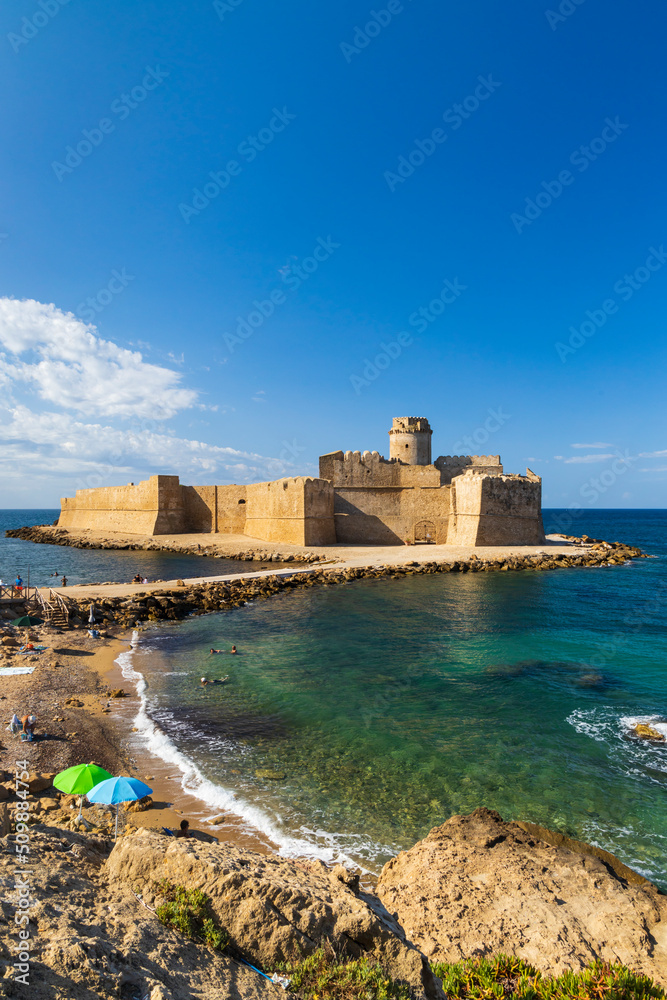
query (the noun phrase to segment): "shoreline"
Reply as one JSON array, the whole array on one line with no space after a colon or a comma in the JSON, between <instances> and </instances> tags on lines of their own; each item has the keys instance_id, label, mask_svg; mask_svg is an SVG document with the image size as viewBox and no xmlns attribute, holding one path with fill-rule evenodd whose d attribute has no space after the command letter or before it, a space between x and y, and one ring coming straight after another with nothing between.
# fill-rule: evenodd
<instances>
[{"instance_id":1,"label":"shoreline","mask_svg":"<svg viewBox=\"0 0 667 1000\"><path fill-rule=\"evenodd\" d=\"M73 618L65 633L52 632L61 645L35 659L35 674L5 679L15 686L19 702L27 710L26 696L38 713L38 733L44 724L53 727L41 688L50 686L55 673L60 681L57 708L62 713L62 703L74 698L82 703L64 729L74 732L54 731L56 740L64 739L67 747L55 755L58 765L36 759L33 770L53 771L89 760L90 747L102 747L106 756L96 761L111 771L137 776L152 786L154 806L144 812L126 813L126 822L135 827L176 828L186 815L193 829L263 854L278 854L281 847L248 821L225 806L221 824L206 823L217 811L204 800L181 786L186 772L176 763L163 759L142 743L134 724L142 702L132 679L124 676L118 659L132 648L131 628L166 620L177 621L192 615L230 610L260 597L266 598L292 587L339 584L359 579L399 579L406 576L456 571L538 570L587 566L620 565L643 554L639 550L619 543L607 543L584 537L552 540L538 553L516 551L501 557L481 559L474 551L465 562L454 558L456 552L444 553L450 557L439 563L427 557L437 554L433 545L422 553L396 546L393 565L378 561L387 555L387 549L378 552L374 564L368 564L366 555L359 554L353 564L252 572L224 577L161 582L153 585L114 584L68 587L67 596ZM103 644L87 635L86 622L93 599L99 628L105 630ZM48 757L47 741L39 741L31 747L31 757ZM130 697L110 699L103 692L124 687ZM49 662L51 655L58 657L58 664ZM48 641L48 626L41 637ZM12 762L2 761L8 770Z\"/></svg>"},{"instance_id":2,"label":"shoreline","mask_svg":"<svg viewBox=\"0 0 667 1000\"><path fill-rule=\"evenodd\" d=\"M118 661L123 652L131 652L133 634L124 639L125 647L111 664L100 662L98 668L111 688L132 688L132 692L127 698L119 699L109 721L116 729L119 740L124 730L134 776L152 786L153 807L144 811L128 814L128 822L137 827L145 827L161 831L163 827L177 829L182 819L187 818L191 829L260 854L278 854L280 848L258 830L251 828L243 817L228 811L216 813L205 801L182 787L183 774L176 764L163 759L146 746L138 745L141 737L132 738L136 728L132 726L141 705L141 698L132 680L125 676ZM208 821L218 816L220 821L214 824Z\"/></svg>"},{"instance_id":3,"label":"shoreline","mask_svg":"<svg viewBox=\"0 0 667 1000\"><path fill-rule=\"evenodd\" d=\"M38 587L42 599L49 601L53 592L65 598L70 610L70 624L85 626L92 602L96 605L97 620L125 628L131 627L142 621L176 620L195 614L229 610L293 587L343 584L359 579L397 579L407 576L447 572L548 571L567 568L618 566L639 558L650 558L637 547L580 536L550 535L543 545L481 548L440 545L372 547L332 546L318 553L301 549L299 566L174 580L161 580L150 583L117 583L79 584L66 588ZM77 537L61 529L39 526L29 529L15 529L7 534L47 543L55 530L75 544ZM265 545L260 560L282 562L295 558L294 553L286 553L284 546L267 556ZM104 538L97 538L97 547L104 548ZM133 541L137 547L142 543L139 536ZM127 536L118 536L119 547ZM186 536L180 544L187 545L187 538L200 536ZM144 547L148 548L150 540L146 537ZM220 557L229 558L228 554L219 552Z\"/></svg>"},{"instance_id":4,"label":"shoreline","mask_svg":"<svg viewBox=\"0 0 667 1000\"><path fill-rule=\"evenodd\" d=\"M53 774L77 764L94 762L114 774L126 774L148 782L153 790L153 807L141 812L120 812L122 827L148 827L159 832L164 827L177 829L183 818L188 818L191 830L264 855L277 854L280 848L240 816L227 810L219 824L213 825L206 821L216 813L204 801L182 789L176 765L167 762L133 740L133 724L141 703L134 684L123 675L118 658L131 649L131 633L108 634L101 640L93 640L86 634L43 629L39 640L52 646L39 656L26 659L34 670L32 674L4 676L0 701L8 720L14 711L34 711L37 716L36 740L32 743L21 743L9 734L0 741L0 771L13 774L17 755L27 759L31 773ZM126 697L109 697L107 691L126 690ZM84 801L83 818L91 816L91 806ZM6 801L10 806L16 797L10 792Z\"/></svg>"}]
</instances>

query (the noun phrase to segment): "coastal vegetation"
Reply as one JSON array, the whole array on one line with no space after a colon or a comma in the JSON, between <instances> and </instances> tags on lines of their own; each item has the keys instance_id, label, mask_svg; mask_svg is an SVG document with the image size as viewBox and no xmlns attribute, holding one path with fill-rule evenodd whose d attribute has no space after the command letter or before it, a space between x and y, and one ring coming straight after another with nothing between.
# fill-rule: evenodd
<instances>
[{"instance_id":1,"label":"coastal vegetation","mask_svg":"<svg viewBox=\"0 0 667 1000\"><path fill-rule=\"evenodd\" d=\"M188 888L173 883L167 879L161 879L153 884L154 890L164 901L156 907L156 915L163 925L173 927L192 940L204 942L217 951L224 951L229 943L229 936L226 930L219 924L211 910L210 901L207 895L197 888Z\"/></svg>"},{"instance_id":2,"label":"coastal vegetation","mask_svg":"<svg viewBox=\"0 0 667 1000\"><path fill-rule=\"evenodd\" d=\"M648 977L635 973L624 965L593 962L579 972L568 971L557 977L545 976L533 966L518 957L501 955L490 958L476 958L457 963L436 963L431 966L434 973L442 982L444 994L449 998L463 1000L645 1000L665 997L664 991ZM289 977L291 991L302 1000L409 1000L411 993L407 986L388 977L377 963L364 956L354 959L336 955L331 949L321 948L300 962L282 966L280 971Z\"/></svg>"}]
</instances>

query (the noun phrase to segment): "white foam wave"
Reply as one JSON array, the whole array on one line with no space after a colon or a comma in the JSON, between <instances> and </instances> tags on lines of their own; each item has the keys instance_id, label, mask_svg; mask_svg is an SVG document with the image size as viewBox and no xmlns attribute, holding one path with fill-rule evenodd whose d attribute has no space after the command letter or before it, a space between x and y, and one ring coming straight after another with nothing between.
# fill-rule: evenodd
<instances>
[{"instance_id":1,"label":"white foam wave","mask_svg":"<svg viewBox=\"0 0 667 1000\"><path fill-rule=\"evenodd\" d=\"M297 831L302 836L295 836L284 829L279 816L272 816L265 810L244 799L235 792L206 778L194 761L181 752L170 737L160 729L148 715L145 677L133 666L134 653L141 648L139 634L133 632L130 650L122 652L116 660L125 679L135 684L140 701L139 710L134 720L138 738L143 741L147 750L162 760L175 766L180 773L183 792L201 801L215 813L229 811L241 817L250 827L266 836L277 845L282 856L318 858L328 863L339 863L359 866L359 857L374 858L381 854L388 855L395 853L392 848L377 844L360 836L335 834L321 829L314 830L304 825ZM354 852L355 858L350 855L349 851Z\"/></svg>"},{"instance_id":2,"label":"white foam wave","mask_svg":"<svg viewBox=\"0 0 667 1000\"><path fill-rule=\"evenodd\" d=\"M660 750L662 745L631 738L633 729L641 723L650 725L667 738L667 722L664 717L656 714L647 715L622 714L610 709L576 709L566 720L578 732L606 746L611 761L628 776L657 783L664 787L664 775L667 771L667 755L656 754L656 749Z\"/></svg>"}]
</instances>

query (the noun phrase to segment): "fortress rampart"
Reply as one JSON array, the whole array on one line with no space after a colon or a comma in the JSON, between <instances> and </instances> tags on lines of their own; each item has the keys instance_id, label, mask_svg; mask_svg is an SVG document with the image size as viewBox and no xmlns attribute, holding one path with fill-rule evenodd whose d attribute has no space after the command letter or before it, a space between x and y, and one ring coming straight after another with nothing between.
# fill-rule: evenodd
<instances>
[{"instance_id":1,"label":"fortress rampart","mask_svg":"<svg viewBox=\"0 0 667 1000\"><path fill-rule=\"evenodd\" d=\"M76 491L76 497L61 500L60 527L154 535L186 533L244 534L259 540L300 545L437 543L476 546L544 543L541 513L541 479L528 469L526 476L505 475L499 455L473 456L441 456L430 464L432 430L424 417L395 418L390 433L390 459L386 459L376 451L334 451L320 457L320 478L298 477L247 485L185 486L178 477L157 475L136 485Z\"/></svg>"}]
</instances>

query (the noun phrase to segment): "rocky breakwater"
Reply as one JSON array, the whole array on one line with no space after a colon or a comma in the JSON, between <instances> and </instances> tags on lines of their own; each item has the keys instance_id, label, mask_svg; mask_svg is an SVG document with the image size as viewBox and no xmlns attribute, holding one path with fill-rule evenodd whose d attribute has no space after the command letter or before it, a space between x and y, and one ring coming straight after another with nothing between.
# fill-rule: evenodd
<instances>
[{"instance_id":1,"label":"rocky breakwater","mask_svg":"<svg viewBox=\"0 0 667 1000\"><path fill-rule=\"evenodd\" d=\"M518 955L550 975L580 969L593 959L623 963L667 985L667 897L651 884L607 853L532 824L504 822L497 813L481 808L467 816L454 816L411 849L391 860L383 869L376 890L381 901L398 920L408 938L433 962L448 962L501 952Z\"/></svg>"},{"instance_id":2,"label":"rocky breakwater","mask_svg":"<svg viewBox=\"0 0 667 1000\"><path fill-rule=\"evenodd\" d=\"M409 984L415 995L433 999L445 997L422 953L408 941L398 924L371 895L358 890L358 880L341 866L332 870L319 861L294 861L273 856L264 856L230 844L207 845L194 841L171 841L145 828L123 838L115 847L106 866L111 881L134 888L148 906L156 906L156 884L164 879L187 888L201 889L209 898L213 914L230 935L231 947L262 968L274 968L279 963L308 954L328 943L337 953L357 957L364 954L378 962L391 978Z\"/></svg>"},{"instance_id":3,"label":"rocky breakwater","mask_svg":"<svg viewBox=\"0 0 667 1000\"><path fill-rule=\"evenodd\" d=\"M88 621L90 606L94 602L97 623L130 627L141 621L178 620L190 615L230 610L242 606L251 600L260 600L295 588L338 585L361 579L384 580L451 572L546 571L558 569L621 565L635 558L644 557L640 549L617 543L600 542L588 546L585 551L568 554L554 554L516 555L484 559L474 554L469 559L452 561L413 562L398 566L388 565L346 568L318 568L298 573L191 585L180 580L175 588L135 593L131 598L111 597L78 599L74 587L67 594L71 625L84 627Z\"/></svg>"},{"instance_id":4,"label":"rocky breakwater","mask_svg":"<svg viewBox=\"0 0 667 1000\"><path fill-rule=\"evenodd\" d=\"M176 552L182 554L203 557L214 557L237 561L277 562L284 563L294 562L307 564L321 561L321 557L309 551L283 553L263 548L250 548L238 550L228 549L224 543L224 535L216 535L217 544L182 542L177 539L163 539L154 536L133 540L123 536L115 538L101 537L97 534L93 536L86 532L78 533L53 525L39 525L6 530L5 536L43 544L59 545L85 549L107 550L154 551ZM202 535L203 540L208 536Z\"/></svg>"}]
</instances>

